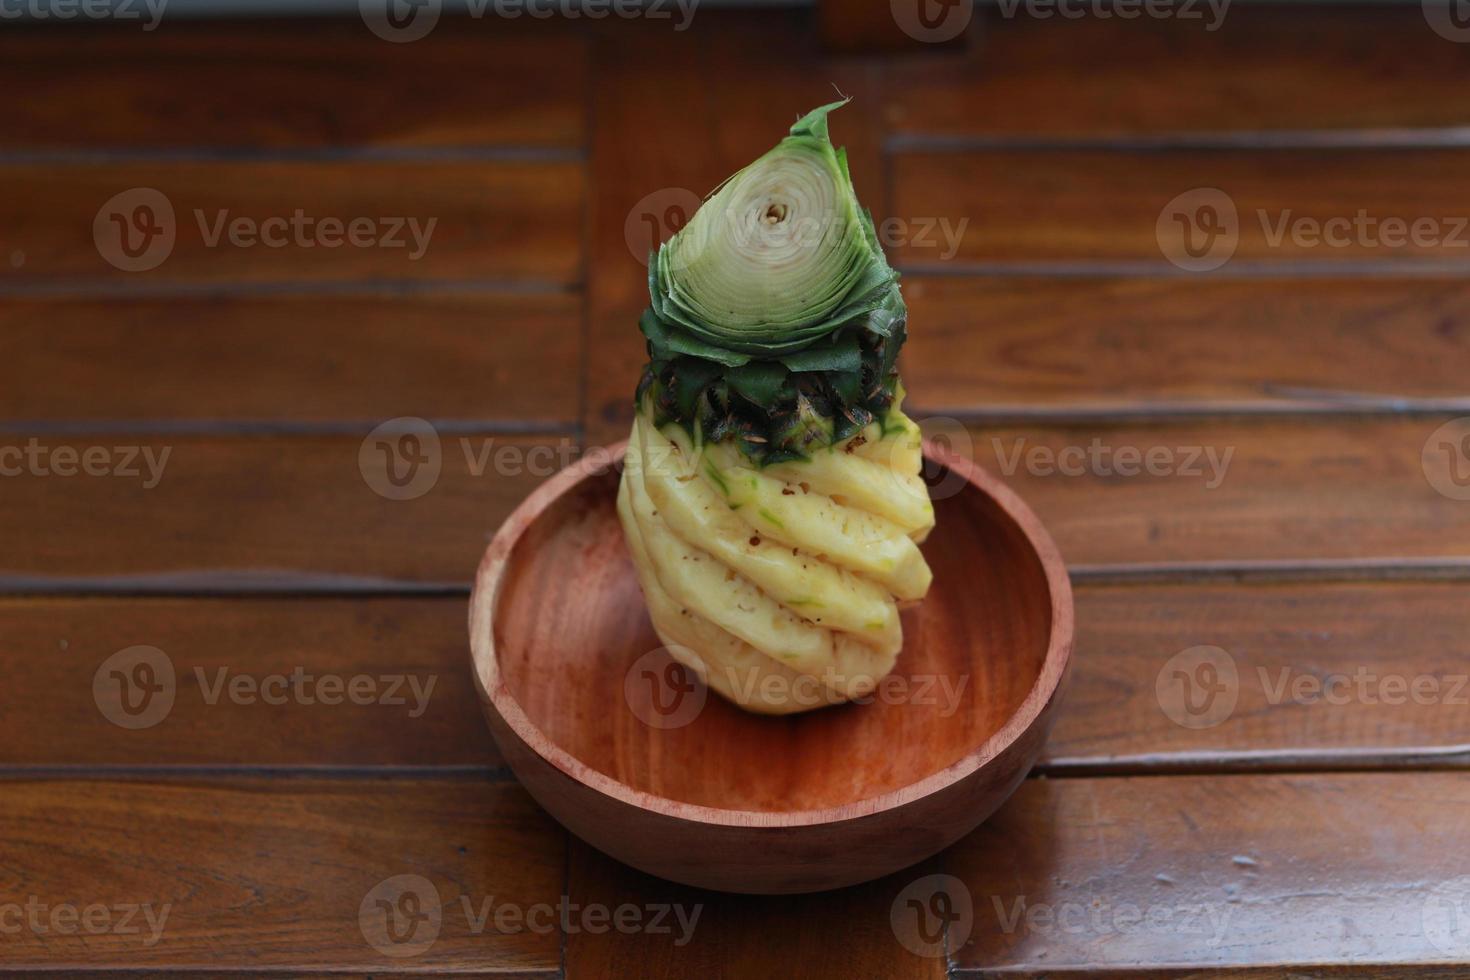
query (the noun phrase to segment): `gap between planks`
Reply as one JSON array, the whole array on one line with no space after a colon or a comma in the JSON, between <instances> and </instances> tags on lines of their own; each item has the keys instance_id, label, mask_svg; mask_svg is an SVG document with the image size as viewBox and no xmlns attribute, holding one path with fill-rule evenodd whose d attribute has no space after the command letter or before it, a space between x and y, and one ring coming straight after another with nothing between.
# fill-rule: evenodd
<instances>
[{"instance_id":1,"label":"gap between planks","mask_svg":"<svg viewBox=\"0 0 1470 980\"><path fill-rule=\"evenodd\" d=\"M1084 150L1130 153L1215 150L1378 149L1390 150L1470 147L1470 127L1437 127L1433 128L1392 128L1212 131L1180 131L1114 136L1064 137L905 133L892 134L882 142L885 154L918 153L956 153L1025 150L1066 152Z\"/></svg>"},{"instance_id":2,"label":"gap between planks","mask_svg":"<svg viewBox=\"0 0 1470 980\"><path fill-rule=\"evenodd\" d=\"M332 597L354 598L439 597L469 596L470 581L421 582L342 575L202 570L134 576L60 576L0 575L0 597L252 598L261 597L316 599ZM1207 582L1329 582L1470 581L1470 556L1422 559L1395 558L1142 563L1128 564L1071 564L1067 569L1074 584L1145 584Z\"/></svg>"},{"instance_id":3,"label":"gap between planks","mask_svg":"<svg viewBox=\"0 0 1470 980\"><path fill-rule=\"evenodd\" d=\"M1115 761L1058 760L1036 763L1026 779L1162 778L1185 776L1219 777L1329 773L1408 773L1463 772L1470 761L1470 744L1393 750L1256 750L1237 752L1159 754ZM519 781L509 766L452 765L333 765L175 764L131 765L91 764L26 766L0 764L0 783L34 781L153 781L236 780L249 778L363 780L472 780L499 784Z\"/></svg>"}]
</instances>

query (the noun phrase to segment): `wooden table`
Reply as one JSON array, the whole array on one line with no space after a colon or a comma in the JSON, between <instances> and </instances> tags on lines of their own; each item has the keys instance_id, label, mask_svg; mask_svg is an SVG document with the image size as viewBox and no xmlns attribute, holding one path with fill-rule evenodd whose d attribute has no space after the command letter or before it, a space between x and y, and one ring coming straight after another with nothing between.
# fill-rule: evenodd
<instances>
[{"instance_id":1,"label":"wooden table","mask_svg":"<svg viewBox=\"0 0 1470 980\"><path fill-rule=\"evenodd\" d=\"M5 28L0 40L4 188L0 198L0 526L4 694L0 698L0 968L165 973L930 977L989 974L1331 974L1463 976L1470 954L1470 797L1466 665L1470 644L1470 442L1448 421L1470 414L1470 301L1466 241L1470 48L1431 31L1420 9L1241 7L1214 31L1181 19L976 18L965 43L872 55L827 55L809 11L700 12L686 32L665 21L449 22L418 43L386 44L354 21ZM833 120L866 203L887 218L913 316L904 369L915 408L1012 483L1047 522L1075 574L1079 627L1071 686L1043 763L1003 811L966 840L912 871L839 893L767 899L700 893L634 873L570 838L524 794L491 745L471 686L463 622L467 584L488 535L554 460L623 436L641 347L633 324L646 296L640 254L668 210L768 147L797 112L828 100L834 84L856 101ZM426 253L289 236L280 247L207 242L221 219L293 216L438 218ZM916 956L897 940L891 916L905 886L936 873L955 877L974 908L939 957ZM408 415L433 420L442 445L433 487L387 485L363 439L379 422ZM365 938L382 880L426 878L442 902L437 938L409 950ZM1220 198L1176 197L1202 187L1225 193L1237 216L1229 262L1207 273L1181 270L1183 216L1206 263ZM581 909L698 905L693 936L611 928ZM1295 220L1352 217L1432 221L1405 245L1353 228L1339 245L1314 244ZM134 188L156 189L174 210L172 251L145 272L162 212ZM566 929L513 916L573 904ZM124 253L111 213L135 236Z\"/></svg>"}]
</instances>

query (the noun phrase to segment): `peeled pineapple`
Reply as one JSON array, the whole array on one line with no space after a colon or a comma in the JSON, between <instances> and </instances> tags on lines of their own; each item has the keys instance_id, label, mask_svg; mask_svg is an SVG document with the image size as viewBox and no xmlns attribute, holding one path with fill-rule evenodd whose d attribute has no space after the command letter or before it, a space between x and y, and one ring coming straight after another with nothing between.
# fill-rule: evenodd
<instances>
[{"instance_id":1,"label":"peeled pineapple","mask_svg":"<svg viewBox=\"0 0 1470 980\"><path fill-rule=\"evenodd\" d=\"M676 422L657 428L649 411L640 411L632 429L618 500L619 513L656 631L675 656L721 695L752 711L777 714L802 711L866 695L892 670L903 641L898 608L925 595L932 575L917 545L933 526L933 510L920 477L919 430L895 405L886 420L806 459L759 468L730 443L697 445Z\"/></svg>"}]
</instances>

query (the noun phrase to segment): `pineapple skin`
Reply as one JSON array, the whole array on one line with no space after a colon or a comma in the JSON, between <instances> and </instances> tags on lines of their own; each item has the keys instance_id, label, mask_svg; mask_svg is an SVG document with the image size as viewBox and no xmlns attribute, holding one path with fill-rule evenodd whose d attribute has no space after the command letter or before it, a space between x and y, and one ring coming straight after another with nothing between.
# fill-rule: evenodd
<instances>
[{"instance_id":1,"label":"pineapple skin","mask_svg":"<svg viewBox=\"0 0 1470 980\"><path fill-rule=\"evenodd\" d=\"M670 653L719 694L748 711L789 715L869 695L893 669L903 641L898 608L924 598L933 577L917 546L934 526L933 509L919 474L922 461L920 429L895 405L885 418L835 446L815 450L808 459L759 467L729 443L697 444L677 422L657 427L645 402L635 417L618 494L618 513L655 629Z\"/></svg>"}]
</instances>

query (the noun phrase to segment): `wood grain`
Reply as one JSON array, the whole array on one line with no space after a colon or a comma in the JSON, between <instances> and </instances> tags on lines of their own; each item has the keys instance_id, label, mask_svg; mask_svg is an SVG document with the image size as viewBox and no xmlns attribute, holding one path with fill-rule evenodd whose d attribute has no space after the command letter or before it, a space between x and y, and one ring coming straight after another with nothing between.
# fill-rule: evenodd
<instances>
[{"instance_id":1,"label":"wood grain","mask_svg":"<svg viewBox=\"0 0 1470 980\"><path fill-rule=\"evenodd\" d=\"M1189 584L1142 586L1083 585L1077 592L1079 635L1070 686L1042 764L1048 773L1175 768L1210 770L1257 767L1388 766L1410 762L1461 767L1470 762L1464 719L1470 696L1462 649L1470 624L1463 583ZM1191 682L1200 675L1174 658L1200 645L1220 648L1210 662L1235 668L1235 679L1221 672L1218 708L1203 687L1185 692L1170 667L1184 667ZM1193 716L1183 707L1186 693L1201 711Z\"/></svg>"},{"instance_id":2,"label":"wood grain","mask_svg":"<svg viewBox=\"0 0 1470 980\"><path fill-rule=\"evenodd\" d=\"M1461 280L1139 279L954 278L917 276L904 279L904 294L910 310L910 332L901 364L912 405L939 414L973 412L1284 411L1352 407L1391 408L1406 401L1465 400L1467 392L1462 366L1470 357L1470 286Z\"/></svg>"},{"instance_id":3,"label":"wood grain","mask_svg":"<svg viewBox=\"0 0 1470 980\"><path fill-rule=\"evenodd\" d=\"M999 475L1033 507L1056 540L1070 566L1130 563L1329 559L1345 561L1375 557L1419 559L1470 554L1470 509L1432 488L1421 460L1423 448L1443 418L1356 418L1348 425L1338 418L1181 421L983 427L930 417L925 424L930 436L947 434L979 463Z\"/></svg>"},{"instance_id":4,"label":"wood grain","mask_svg":"<svg viewBox=\"0 0 1470 980\"><path fill-rule=\"evenodd\" d=\"M778 10L747 17L722 11L703 11L677 44L654 25L618 24L619 32L598 38L594 69L603 83L595 88L593 113L600 122L593 132L589 198L590 250L599 259L588 268L589 360L585 425L590 444L605 444L626 438L632 418L632 393L647 356L637 327L638 316L648 303L645 255L654 242L646 221L653 218L664 240L677 230L666 218L672 205L687 210L720 182L774 145L802 112L835 99L835 88L855 101L831 118L832 139L848 146L852 175L862 202L884 214L878 68L859 60L819 57L804 10ZM761 59L758 71L749 70L752 56ZM738 74L742 85L726 84Z\"/></svg>"},{"instance_id":5,"label":"wood grain","mask_svg":"<svg viewBox=\"0 0 1470 980\"><path fill-rule=\"evenodd\" d=\"M466 897L477 918L483 906L557 904L562 882L563 835L517 787L474 780L240 780L228 782L73 781L9 781L0 804L0 847L6 872L0 902L57 906L149 904L162 929L152 929L139 912L131 934L109 931L65 933L50 927L49 912L40 921L45 930L22 925L0 949L0 967L11 970L209 968L300 970L555 970L560 960L554 915L551 931L497 929L493 916L478 933L462 902ZM407 945L395 947L359 926L359 909L380 882L395 875L419 875L430 883L442 904L439 936L428 946L433 920L420 920ZM384 955L367 942L370 933L395 954L419 948L410 958ZM383 914L369 907L369 926ZM433 902L424 888L422 912Z\"/></svg>"},{"instance_id":6,"label":"wood grain","mask_svg":"<svg viewBox=\"0 0 1470 980\"><path fill-rule=\"evenodd\" d=\"M991 822L943 855L943 870L959 878L973 903L973 927L968 942L950 942L958 969L1035 976L1077 971L1218 970L1350 963L1372 976L1374 968L1463 961L1470 942L1461 916L1456 931L1445 898L1465 899L1468 865L1460 841L1470 786L1463 774L1410 773L1328 775L1031 780Z\"/></svg>"},{"instance_id":7,"label":"wood grain","mask_svg":"<svg viewBox=\"0 0 1470 980\"><path fill-rule=\"evenodd\" d=\"M92 420L191 423L325 423L406 416L500 422L514 428L569 429L577 424L580 311L575 295L479 294L406 296L389 293L365 296L232 295L90 299L72 298L0 299L0 420L60 422Z\"/></svg>"},{"instance_id":8,"label":"wood grain","mask_svg":"<svg viewBox=\"0 0 1470 980\"><path fill-rule=\"evenodd\" d=\"M0 703L13 733L0 751L4 766L500 766L470 679L464 636L464 601L458 598L104 599L5 599L0 610L11 687ZM1081 772L1426 765L1462 768L1470 759L1460 721L1470 689L1463 686L1459 639L1468 631L1461 585L1455 583L1191 584L1114 586L1083 583L1077 588L1077 653L1063 704L1040 765L1050 774ZM99 665L119 650L138 644L157 646L176 669L176 696L166 718L146 730L118 730L99 712L91 687ZM412 675L424 689L433 677L425 712L411 718L417 699L407 682L400 689L408 704L237 703L226 691L208 700L221 678L289 676L297 666L313 677ZM1201 730L1179 726L1164 712L1157 693L1158 678L1174 655L1201 644L1225 649L1238 667L1238 701L1230 716Z\"/></svg>"},{"instance_id":9,"label":"wood grain","mask_svg":"<svg viewBox=\"0 0 1470 980\"><path fill-rule=\"evenodd\" d=\"M441 433L441 472L436 484L417 499L394 501L375 494L359 469L359 436L242 437L8 436L0 442L5 464L22 472L4 479L7 505L0 513L0 530L13 545L1 567L7 576L134 576L136 584L203 571L195 587L248 584L251 575L283 585L294 575L338 576L341 583L466 583L487 536L539 480L578 455L571 439ZM1347 427L1335 418L1075 424L989 427L925 417L930 433L948 439L1011 486L1036 510L1072 565L1464 557L1470 549L1470 516L1460 502L1433 490L1422 464L1422 449L1443 418L1362 419ZM158 461L170 453L155 487L143 458L134 459L137 477L42 475L23 461L34 437L42 468L58 447L106 449L117 467L130 446L145 445Z\"/></svg>"},{"instance_id":10,"label":"wood grain","mask_svg":"<svg viewBox=\"0 0 1470 980\"><path fill-rule=\"evenodd\" d=\"M822 977L882 977L897 980L940 980L946 975L944 959L913 956L894 941L888 919L889 896L902 874L867 884L813 895L747 896L707 891L669 883L620 864L573 838L570 843L570 894L573 901L607 903L661 901L700 906L702 919L689 941L677 946L667 936L611 932L599 935L581 932L567 936L566 973L580 980L621 980L627 976ZM934 870L937 862L930 861L919 867Z\"/></svg>"},{"instance_id":11,"label":"wood grain","mask_svg":"<svg viewBox=\"0 0 1470 980\"><path fill-rule=\"evenodd\" d=\"M0 745L0 767L266 767L473 766L491 769L502 764L483 721L469 672L463 598L47 599L0 599L0 657L7 665L7 684L0 700L8 737ZM143 728L118 727L118 681L106 667L118 652L140 645L154 646L174 674L157 673L159 709L135 689L127 693Z\"/></svg>"},{"instance_id":12,"label":"wood grain","mask_svg":"<svg viewBox=\"0 0 1470 980\"><path fill-rule=\"evenodd\" d=\"M0 508L0 535L8 544L0 569L7 579L58 586L58 579L105 578L141 589L350 588L468 582L490 533L539 481L578 454L571 437L523 437L478 433L441 433L439 477L430 484L432 465L423 463L420 497L390 500L372 487L386 488L384 457L362 434L350 436L233 437L175 436L139 439L125 435L0 438L5 465L21 475L4 477L5 507ZM94 447L107 453L102 476L86 476L78 462ZM398 473L408 475L404 443L397 434L388 440ZM426 438L413 453L428 458L432 451ZM77 457L55 455L63 447L72 447ZM24 462L33 445L36 465Z\"/></svg>"},{"instance_id":13,"label":"wood grain","mask_svg":"<svg viewBox=\"0 0 1470 980\"><path fill-rule=\"evenodd\" d=\"M1470 98L1454 83L1470 65L1470 53L1429 30L1420 8L1335 6L1329 18L1307 5L1229 5L1222 19L1202 3L1171 7L1192 17L1062 17L1058 6L1037 6L1053 13L1049 18L1001 16L997 11L977 12L979 43L968 58L934 57L897 61L886 67L886 120L900 135L992 138L1012 136L1046 139L1110 138L1178 133L1208 140L1243 133L1289 130L1357 132L1463 126L1470 121ZM1188 79L1187 86L1160 85L1162 78Z\"/></svg>"},{"instance_id":14,"label":"wood grain","mask_svg":"<svg viewBox=\"0 0 1470 980\"><path fill-rule=\"evenodd\" d=\"M141 289L154 282L239 283L277 281L348 282L370 280L532 280L543 285L573 283L579 275L583 170L580 164L563 162L405 163L228 162L162 163L16 165L0 168L9 192L0 204L0 226L5 227L8 261L0 272L0 287L51 282L61 277L104 279ZM102 210L128 218L136 214L136 201L109 205L116 195L141 187L162 192L174 212L171 223L160 205L148 227L174 228L173 248L155 269L124 271L105 258L98 241L114 256L122 255L118 228L103 218L105 232L94 239L94 221ZM343 229L362 220L368 221L352 244ZM142 248L145 238L128 223L131 245ZM252 222L242 236L230 230L239 221ZM406 219L417 221L417 238ZM292 225L302 214L302 231Z\"/></svg>"},{"instance_id":15,"label":"wood grain","mask_svg":"<svg viewBox=\"0 0 1470 980\"><path fill-rule=\"evenodd\" d=\"M11 27L0 40L0 81L8 91L28 90L32 97L6 100L0 111L0 131L7 133L7 151L212 149L229 154L267 148L283 152L337 148L395 150L506 145L575 148L582 145L586 130L583 93L588 81L585 39L557 23L443 20L429 36L408 44L391 44L371 35L354 10L351 19L311 22L174 21L167 17L157 30L67 23L62 30Z\"/></svg>"},{"instance_id":16,"label":"wood grain","mask_svg":"<svg viewBox=\"0 0 1470 980\"><path fill-rule=\"evenodd\" d=\"M1259 149L1206 151L1130 152L1009 150L905 153L894 156L894 217L912 226L895 253L900 265L961 269L968 263L1127 261L1171 271L1155 226L1175 197L1201 188L1222 190L1234 202L1237 244L1229 263L1294 261L1327 267L1352 259L1409 263L1431 259L1463 266L1470 251L1470 227L1456 202L1470 186L1463 169L1465 157L1459 150ZM1394 218L1404 226L1390 230L1374 223L1361 233L1355 224L1360 211L1368 222ZM1316 239L1285 230L1303 220L1319 223ZM1411 237L1410 226L1421 219L1435 222L1434 229ZM1221 207L1221 228L1231 227ZM1323 238L1328 220L1339 222Z\"/></svg>"}]
</instances>

